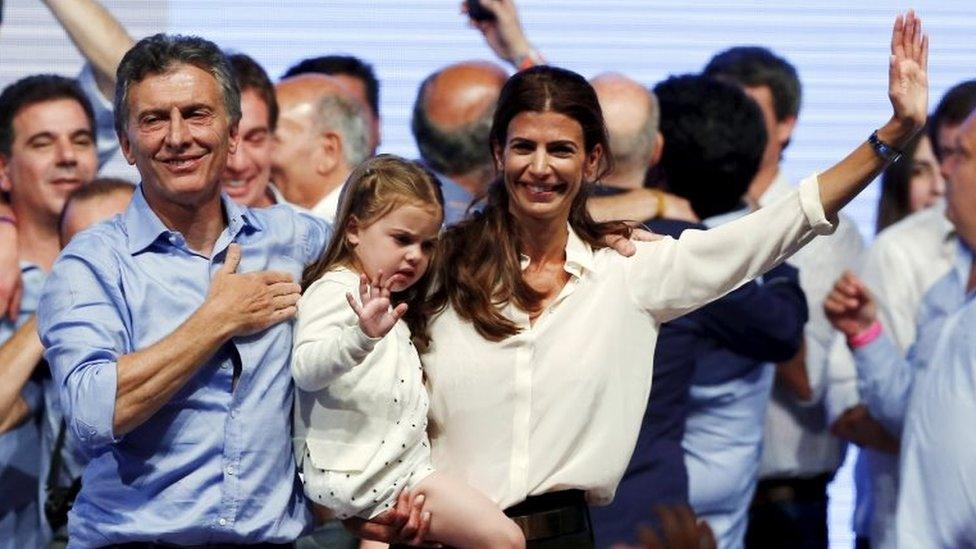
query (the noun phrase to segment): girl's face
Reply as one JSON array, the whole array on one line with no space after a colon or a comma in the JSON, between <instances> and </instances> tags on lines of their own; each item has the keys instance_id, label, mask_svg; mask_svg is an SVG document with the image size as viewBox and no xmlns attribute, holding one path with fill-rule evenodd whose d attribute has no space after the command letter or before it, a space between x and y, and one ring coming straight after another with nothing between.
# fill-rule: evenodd
<instances>
[{"instance_id":1,"label":"girl's face","mask_svg":"<svg viewBox=\"0 0 976 549\"><path fill-rule=\"evenodd\" d=\"M934 205L945 193L945 182L941 174L938 162L935 156L930 142L927 137L922 137L916 149L912 164L912 171L909 186L909 205L911 213Z\"/></svg>"},{"instance_id":2,"label":"girl's face","mask_svg":"<svg viewBox=\"0 0 976 549\"><path fill-rule=\"evenodd\" d=\"M353 245L357 268L372 280L376 280L381 270L385 279L392 276L391 292L397 292L407 289L418 281L427 270L442 221L440 209L435 206L407 203L396 207L364 227L353 217L346 229L346 239Z\"/></svg>"},{"instance_id":3,"label":"girl's face","mask_svg":"<svg viewBox=\"0 0 976 549\"><path fill-rule=\"evenodd\" d=\"M509 123L504 149L494 153L510 197L510 210L518 218L527 218L565 222L568 218L573 200L579 192L583 182L593 177L596 171L602 151L598 145L588 154L585 148L582 127L577 121L563 114L549 111L542 112L526 111L515 116Z\"/></svg>"}]
</instances>

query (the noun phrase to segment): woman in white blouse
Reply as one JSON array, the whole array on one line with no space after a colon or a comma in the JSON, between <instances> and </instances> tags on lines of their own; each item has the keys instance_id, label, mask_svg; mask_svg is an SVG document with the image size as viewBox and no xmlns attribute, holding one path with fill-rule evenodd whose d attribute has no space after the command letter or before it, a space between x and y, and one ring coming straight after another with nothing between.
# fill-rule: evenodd
<instances>
[{"instance_id":1,"label":"woman in white blouse","mask_svg":"<svg viewBox=\"0 0 976 549\"><path fill-rule=\"evenodd\" d=\"M632 451L651 384L653 352L660 324L708 303L779 263L816 235L831 233L836 213L872 180L901 146L923 125L927 111L926 42L919 20L911 11L894 23L888 92L894 111L892 118L865 142L829 170L804 180L793 194L740 220L706 232L686 231L680 238L638 243L633 257L624 257L604 246L607 235L628 233L621 223L594 223L584 208L587 187L611 170L607 138L597 97L585 79L571 71L541 66L513 75L500 94L490 139L499 180L490 190L483 213L448 230L442 238L444 258L439 275L442 285L429 303L435 316L429 326L433 346L422 356L430 392L430 432L435 466L477 487L503 508L519 504L511 513L524 529L530 547L585 547L591 545L584 505L609 503ZM538 518L557 513L558 521Z\"/></svg>"}]
</instances>

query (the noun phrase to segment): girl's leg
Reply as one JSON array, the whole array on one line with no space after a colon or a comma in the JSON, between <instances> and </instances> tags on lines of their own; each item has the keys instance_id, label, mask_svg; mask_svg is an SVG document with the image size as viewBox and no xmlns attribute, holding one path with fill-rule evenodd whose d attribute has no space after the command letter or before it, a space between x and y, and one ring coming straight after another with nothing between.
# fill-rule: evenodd
<instances>
[{"instance_id":1,"label":"girl's leg","mask_svg":"<svg viewBox=\"0 0 976 549\"><path fill-rule=\"evenodd\" d=\"M428 539L461 549L524 549L525 541L521 531L496 505L480 492L439 472L435 472L428 476L413 489L425 495L424 511L431 513Z\"/></svg>"}]
</instances>

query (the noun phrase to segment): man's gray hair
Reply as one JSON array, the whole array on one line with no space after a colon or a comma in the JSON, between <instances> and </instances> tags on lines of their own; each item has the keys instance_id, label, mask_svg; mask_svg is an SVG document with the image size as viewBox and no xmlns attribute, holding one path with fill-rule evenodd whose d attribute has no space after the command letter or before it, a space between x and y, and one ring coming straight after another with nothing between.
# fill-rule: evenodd
<instances>
[{"instance_id":1,"label":"man's gray hair","mask_svg":"<svg viewBox=\"0 0 976 549\"><path fill-rule=\"evenodd\" d=\"M637 135L621 135L617 132L610 132L610 147L613 152L614 160L621 171L634 166L636 162L646 166L650 153L656 145L660 121L660 111L658 101L655 95L651 90L647 90L649 102L647 116Z\"/></svg>"},{"instance_id":2,"label":"man's gray hair","mask_svg":"<svg viewBox=\"0 0 976 549\"><path fill-rule=\"evenodd\" d=\"M369 123L367 111L357 100L343 96L339 93L331 92L320 98L315 106L314 122L318 130L322 132L335 132L341 137L343 145L343 156L350 167L354 167L370 157L369 136Z\"/></svg>"},{"instance_id":3,"label":"man's gray hair","mask_svg":"<svg viewBox=\"0 0 976 549\"><path fill-rule=\"evenodd\" d=\"M212 42L197 36L169 35L161 33L141 39L124 56L117 70L117 79L114 102L115 124L117 133L124 133L127 128L129 114L128 97L132 84L140 82L150 75L165 74L179 64L192 65L211 74L218 84L220 88L225 109L228 115L231 125L236 124L241 119L241 107L240 92L232 68L223 52Z\"/></svg>"}]
</instances>

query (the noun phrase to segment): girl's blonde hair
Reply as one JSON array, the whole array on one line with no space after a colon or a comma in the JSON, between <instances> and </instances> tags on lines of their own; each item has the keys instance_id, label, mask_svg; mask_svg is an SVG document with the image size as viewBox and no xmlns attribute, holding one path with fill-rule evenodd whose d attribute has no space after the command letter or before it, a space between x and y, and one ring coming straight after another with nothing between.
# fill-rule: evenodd
<instances>
[{"instance_id":1,"label":"girl's blonde hair","mask_svg":"<svg viewBox=\"0 0 976 549\"><path fill-rule=\"evenodd\" d=\"M354 247L346 237L346 231L353 216L361 229L367 227L399 206L410 204L433 208L443 217L444 200L439 181L431 172L415 162L390 154L382 154L366 160L351 173L346 181L335 224L333 237L319 258L304 270L302 280L303 293L315 281L337 266L354 266ZM404 316L416 345L423 351L430 344L426 327L428 315L423 305L429 290L431 272L435 271L436 252L425 274L413 286L391 296L394 304L408 303L408 311Z\"/></svg>"}]
</instances>

